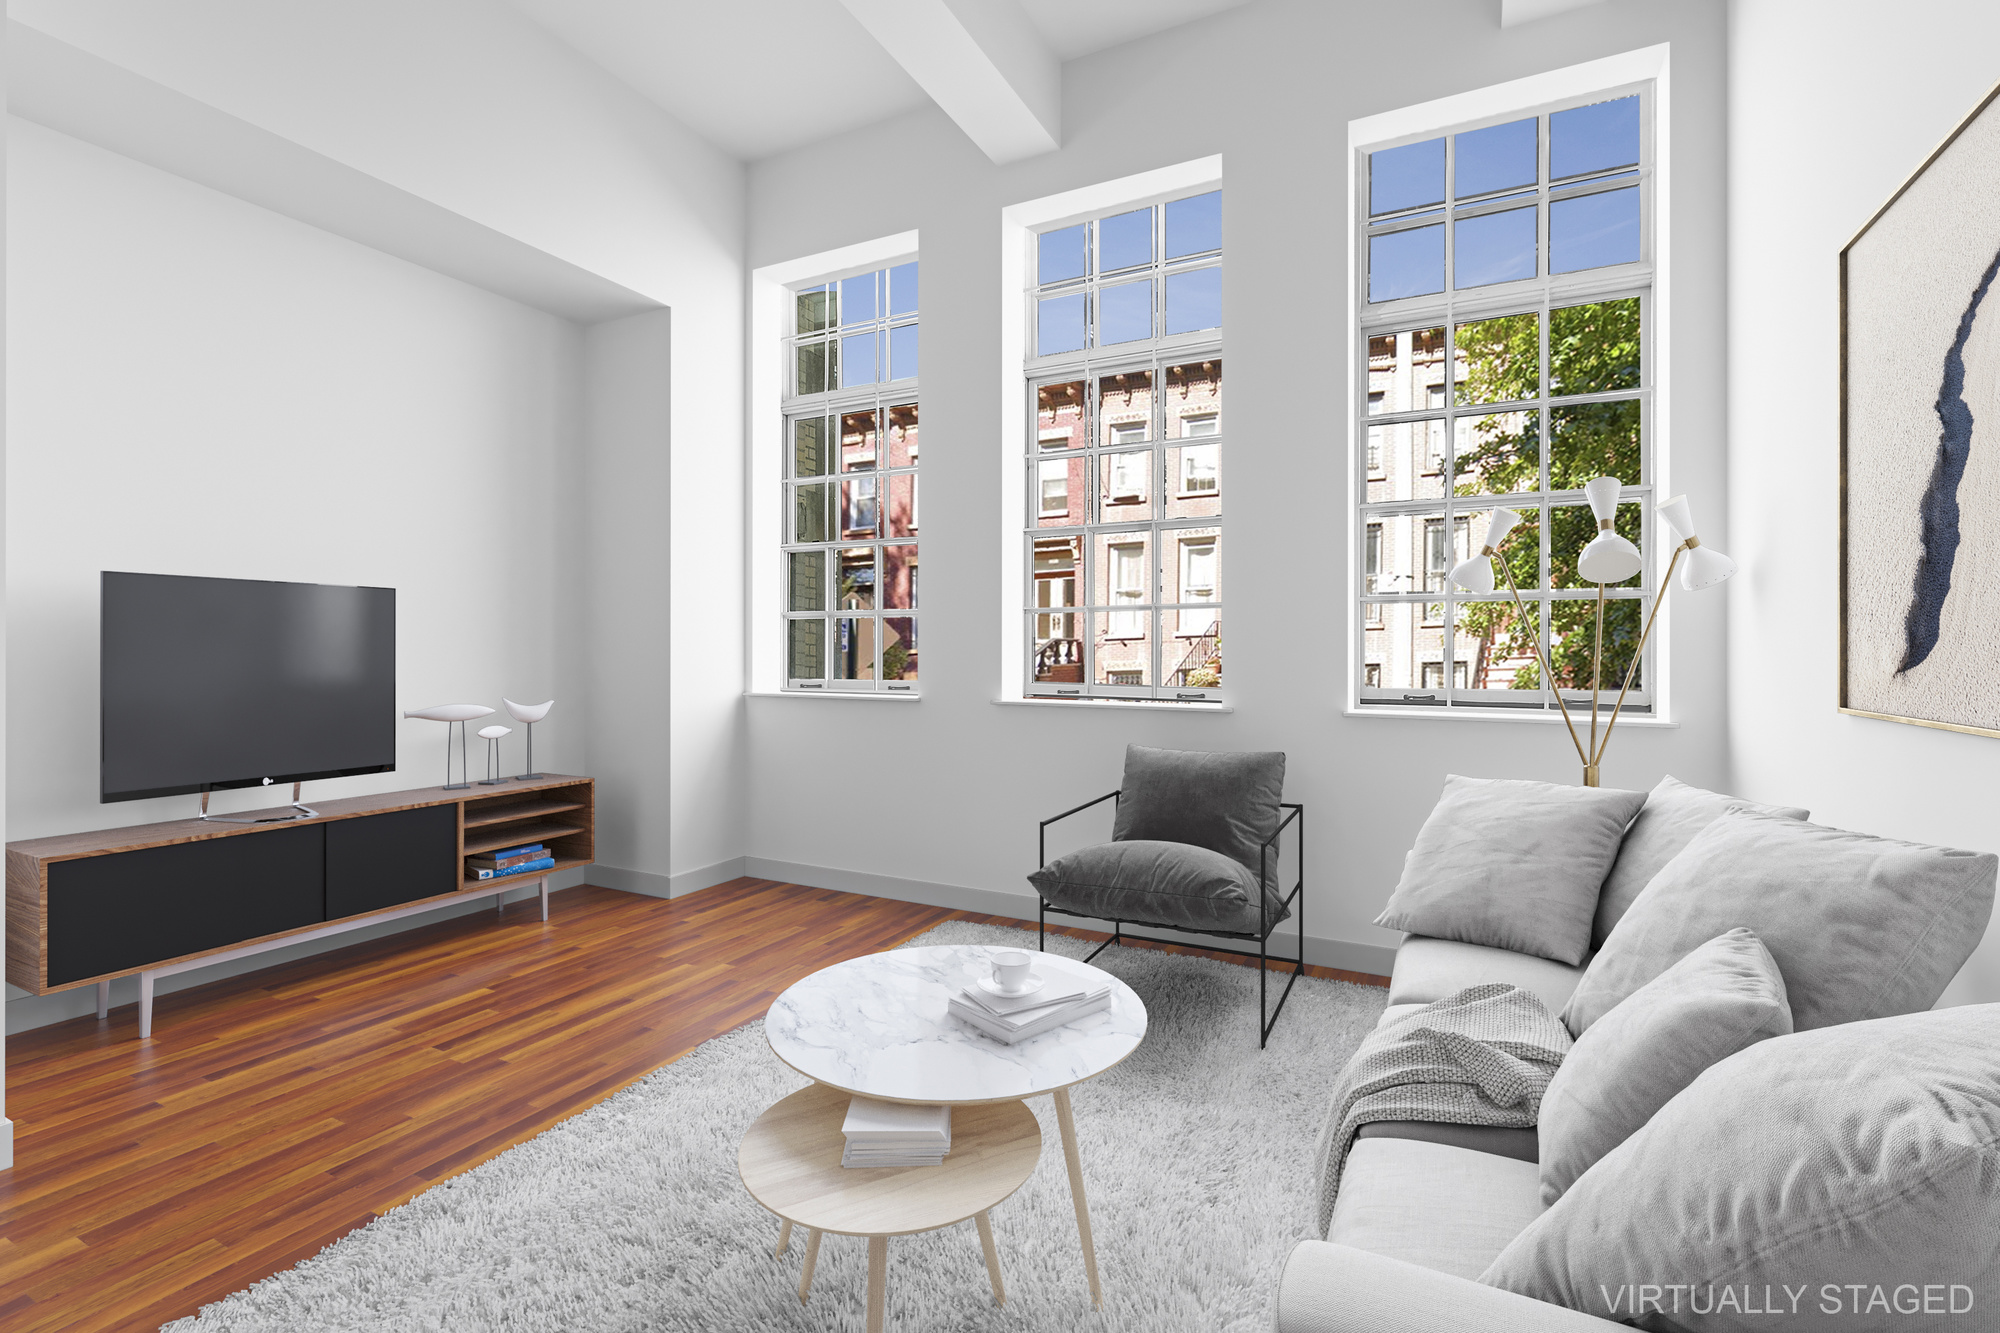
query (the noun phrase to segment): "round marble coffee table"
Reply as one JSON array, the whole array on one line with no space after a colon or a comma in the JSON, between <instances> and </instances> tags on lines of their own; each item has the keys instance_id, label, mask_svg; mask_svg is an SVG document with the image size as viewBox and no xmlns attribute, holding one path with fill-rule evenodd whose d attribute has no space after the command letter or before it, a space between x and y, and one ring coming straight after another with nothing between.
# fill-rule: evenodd
<instances>
[{"instance_id":1,"label":"round marble coffee table","mask_svg":"<svg viewBox=\"0 0 2000 1333\"><path fill-rule=\"evenodd\" d=\"M948 1015L947 1001L977 978L989 975L998 946L930 946L877 953L839 963L804 978L780 995L767 1013L764 1031L779 1059L808 1078L851 1094L893 1102L965 1105L1054 1096L1092 1303L1102 1303L1069 1088L1118 1064L1135 1050L1145 1035L1148 1017L1141 999L1117 977L1087 964L1048 953L1033 953L1037 972L1111 986L1111 1007L1009 1047Z\"/></svg>"}]
</instances>

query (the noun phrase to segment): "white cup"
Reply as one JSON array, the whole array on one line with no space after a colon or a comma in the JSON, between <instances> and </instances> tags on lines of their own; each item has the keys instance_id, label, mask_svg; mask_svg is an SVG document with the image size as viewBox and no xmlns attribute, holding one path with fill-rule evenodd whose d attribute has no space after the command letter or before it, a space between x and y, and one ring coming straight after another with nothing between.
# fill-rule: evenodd
<instances>
[{"instance_id":1,"label":"white cup","mask_svg":"<svg viewBox=\"0 0 2000 1333\"><path fill-rule=\"evenodd\" d=\"M1005 950L994 955L992 959L992 979L997 988L1009 993L1019 993L1032 979L1032 956L1026 952L1018 950Z\"/></svg>"}]
</instances>

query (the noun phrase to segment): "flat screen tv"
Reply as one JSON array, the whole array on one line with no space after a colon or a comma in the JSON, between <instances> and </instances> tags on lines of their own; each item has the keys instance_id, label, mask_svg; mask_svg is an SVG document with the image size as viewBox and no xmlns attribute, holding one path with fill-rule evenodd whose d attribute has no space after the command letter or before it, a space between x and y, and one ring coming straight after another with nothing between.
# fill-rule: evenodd
<instances>
[{"instance_id":1,"label":"flat screen tv","mask_svg":"<svg viewBox=\"0 0 2000 1333\"><path fill-rule=\"evenodd\" d=\"M390 771L395 767L395 589L108 572L101 573L100 800L104 802Z\"/></svg>"}]
</instances>

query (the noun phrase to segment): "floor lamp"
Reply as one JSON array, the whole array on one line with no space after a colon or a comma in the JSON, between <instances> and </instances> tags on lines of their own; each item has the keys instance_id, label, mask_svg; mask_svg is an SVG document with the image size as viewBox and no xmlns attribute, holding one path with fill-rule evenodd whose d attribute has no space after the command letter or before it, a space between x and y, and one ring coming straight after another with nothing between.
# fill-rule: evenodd
<instances>
[{"instance_id":1,"label":"floor lamp","mask_svg":"<svg viewBox=\"0 0 2000 1333\"><path fill-rule=\"evenodd\" d=\"M1602 756L1631 687L1648 640L1676 568L1680 568L1683 588L1696 591L1717 585L1736 573L1736 561L1699 541L1686 497L1676 497L1657 507L1677 541L1635 647L1618 694L1600 735L1599 726L1604 617L1607 585L1628 579L1643 567L1643 558L1637 547L1612 528L1621 484L1615 478L1599 477L1584 487L1599 529L1578 557L1579 576L1598 585L1592 665L1592 695L1588 745L1580 735L1552 672L1539 635L1539 619L1528 611L1501 551L1522 520L1517 512L1500 507L1490 512L1485 544L1480 553L1456 565L1449 574L1454 585L1474 593L1490 593L1495 589L1494 568L1497 563L1529 635L1542 678L1552 690L1583 769L1583 786L1598 787Z\"/></svg>"}]
</instances>

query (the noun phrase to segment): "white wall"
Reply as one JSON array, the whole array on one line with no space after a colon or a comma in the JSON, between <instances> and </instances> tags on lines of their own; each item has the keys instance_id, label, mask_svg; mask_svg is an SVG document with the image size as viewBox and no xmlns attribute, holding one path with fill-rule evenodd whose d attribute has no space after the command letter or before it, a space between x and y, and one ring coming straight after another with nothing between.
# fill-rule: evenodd
<instances>
[{"instance_id":1,"label":"white wall","mask_svg":"<svg viewBox=\"0 0 2000 1333\"><path fill-rule=\"evenodd\" d=\"M1809 806L1816 820L1884 835L2000 851L1993 804L2000 791L2000 741L1837 713L1838 252L2000 76L2000 10L1986 0L1939 0L1889 7L1858 0L1737 0L1730 10L1729 165L1730 320L1729 471L1735 518L1728 547L1745 568L1730 586L1731 765L1743 795ZM1948 1002L2000 1001L2000 932L1992 932L1944 999Z\"/></svg>"},{"instance_id":2,"label":"white wall","mask_svg":"<svg viewBox=\"0 0 2000 1333\"><path fill-rule=\"evenodd\" d=\"M750 699L751 871L1031 916L1024 873L1034 865L1036 819L1115 787L1125 742L1205 749L1281 748L1290 754L1287 795L1309 806L1308 927L1320 959L1381 969L1397 936L1370 926L1447 771L1576 782L1576 762L1558 725L1342 716L1348 525L1341 477L1347 440L1344 310L1347 120L1659 42L1673 43L1674 484L1698 495L1723 546L1723 12L1719 2L1662 6L1625 0L1502 31L1491 0L1444 0L1425 9L1419 32L1404 7L1314 0L1268 0L1065 66L1065 146L1057 153L996 169L941 114L926 110L752 167L749 261L753 268L912 228L922 235L925 452L925 680L920 704L764 697ZM999 213L1006 205L1214 153L1224 155L1227 354L1233 452L1228 497L1228 715L995 704L1002 571L999 486L1017 474L999 456L1000 419L1019 408L993 372L1002 360ZM1604 767L1607 784L1648 787L1665 771L1706 786L1724 781L1721 600L1682 607L1673 644L1678 729L1621 732ZM902 188L849 190L859 173L878 168Z\"/></svg>"}]
</instances>

